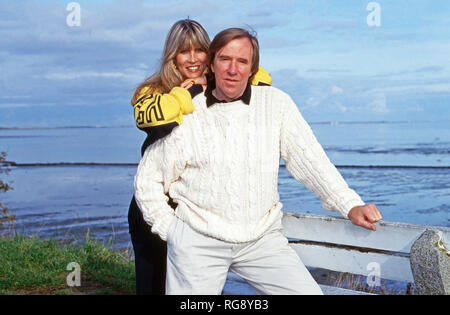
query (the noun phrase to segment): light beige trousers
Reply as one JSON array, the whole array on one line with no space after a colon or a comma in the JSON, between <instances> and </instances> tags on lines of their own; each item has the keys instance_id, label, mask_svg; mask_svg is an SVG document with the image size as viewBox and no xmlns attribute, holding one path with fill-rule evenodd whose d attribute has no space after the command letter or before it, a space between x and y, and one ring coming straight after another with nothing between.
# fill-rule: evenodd
<instances>
[{"instance_id":1,"label":"light beige trousers","mask_svg":"<svg viewBox=\"0 0 450 315\"><path fill-rule=\"evenodd\" d=\"M167 240L168 249L167 260L166 295L217 295L221 294L229 270L246 280L249 285L259 294L281 295L306 294L312 295L323 294L320 288L281 232L281 222L267 232L256 241L238 244L226 242L206 236L191 229L189 225L177 218L170 228Z\"/></svg>"}]
</instances>

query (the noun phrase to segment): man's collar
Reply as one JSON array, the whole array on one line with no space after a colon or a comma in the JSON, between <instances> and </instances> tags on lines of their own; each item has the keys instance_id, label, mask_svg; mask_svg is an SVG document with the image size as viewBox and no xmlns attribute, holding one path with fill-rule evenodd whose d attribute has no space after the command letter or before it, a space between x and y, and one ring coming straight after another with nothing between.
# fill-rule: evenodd
<instances>
[{"instance_id":1,"label":"man's collar","mask_svg":"<svg viewBox=\"0 0 450 315\"><path fill-rule=\"evenodd\" d=\"M212 93L215 88L215 82L212 80L208 80L208 83L207 88L205 92L206 99L206 103L207 107L208 107L217 103L227 103L226 101L218 100ZM251 88L250 81L241 97L239 97L236 99L232 100L232 102L240 100L247 105L251 104L250 103L251 95Z\"/></svg>"}]
</instances>

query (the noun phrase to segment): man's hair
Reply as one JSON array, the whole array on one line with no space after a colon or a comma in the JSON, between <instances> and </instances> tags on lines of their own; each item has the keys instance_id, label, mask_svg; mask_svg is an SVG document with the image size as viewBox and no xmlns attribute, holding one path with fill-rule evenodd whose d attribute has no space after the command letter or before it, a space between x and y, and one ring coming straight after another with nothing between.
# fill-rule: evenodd
<instances>
[{"instance_id":1,"label":"man's hair","mask_svg":"<svg viewBox=\"0 0 450 315\"><path fill-rule=\"evenodd\" d=\"M230 28L220 32L216 35L211 43L209 48L209 52L207 64L208 68L208 72L212 75L213 79L215 78L211 66L213 63L217 52L231 41L236 39L245 38L249 39L253 47L253 54L252 58L251 71L252 75L249 80L250 83L254 76L258 71L259 65L259 44L256 35L252 34L248 31L244 29L240 28Z\"/></svg>"}]
</instances>

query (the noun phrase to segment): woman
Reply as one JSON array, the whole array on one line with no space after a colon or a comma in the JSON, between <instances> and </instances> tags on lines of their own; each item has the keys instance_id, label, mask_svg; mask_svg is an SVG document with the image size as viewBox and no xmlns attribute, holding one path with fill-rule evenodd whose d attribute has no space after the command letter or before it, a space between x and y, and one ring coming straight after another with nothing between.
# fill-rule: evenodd
<instances>
[{"instance_id":1,"label":"woman","mask_svg":"<svg viewBox=\"0 0 450 315\"><path fill-rule=\"evenodd\" d=\"M205 75L208 48L210 40L205 30L198 22L189 19L176 22L169 31L164 47L160 70L141 84L136 90L131 101L134 108L134 113L137 127L148 134L141 150L142 154L148 145L169 134L173 128L182 123L182 115L193 111L192 98L203 91L207 83ZM129 229L135 255L136 277L136 291L137 295L146 294L152 294L161 295L165 293L166 264L167 248L166 243L155 234L151 233L151 227L145 221L133 197L130 205L128 218L129 222ZM252 85L271 85L271 76L260 68L252 81ZM169 203L174 209L177 205L169 198Z\"/></svg>"}]
</instances>

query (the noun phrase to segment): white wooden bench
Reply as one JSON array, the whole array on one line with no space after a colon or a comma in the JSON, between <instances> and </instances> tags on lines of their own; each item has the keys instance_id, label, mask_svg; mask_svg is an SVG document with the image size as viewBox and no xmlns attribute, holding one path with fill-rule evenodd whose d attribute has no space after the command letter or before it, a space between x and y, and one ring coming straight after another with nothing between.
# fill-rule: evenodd
<instances>
[{"instance_id":1,"label":"white wooden bench","mask_svg":"<svg viewBox=\"0 0 450 315\"><path fill-rule=\"evenodd\" d=\"M283 219L284 234L289 240L290 244L297 253L306 266L368 277L372 284L377 284L375 276L385 279L409 283L414 283L414 277L411 269L410 258L411 248L416 240L428 229L440 230L445 247L449 249L450 233L450 228L389 222L382 221L376 224L377 232L371 231L354 225L348 220L341 218L308 214L285 213ZM241 279L230 272L223 294L254 294L251 288ZM363 292L348 290L328 285L321 285L324 294L364 294Z\"/></svg>"}]
</instances>

